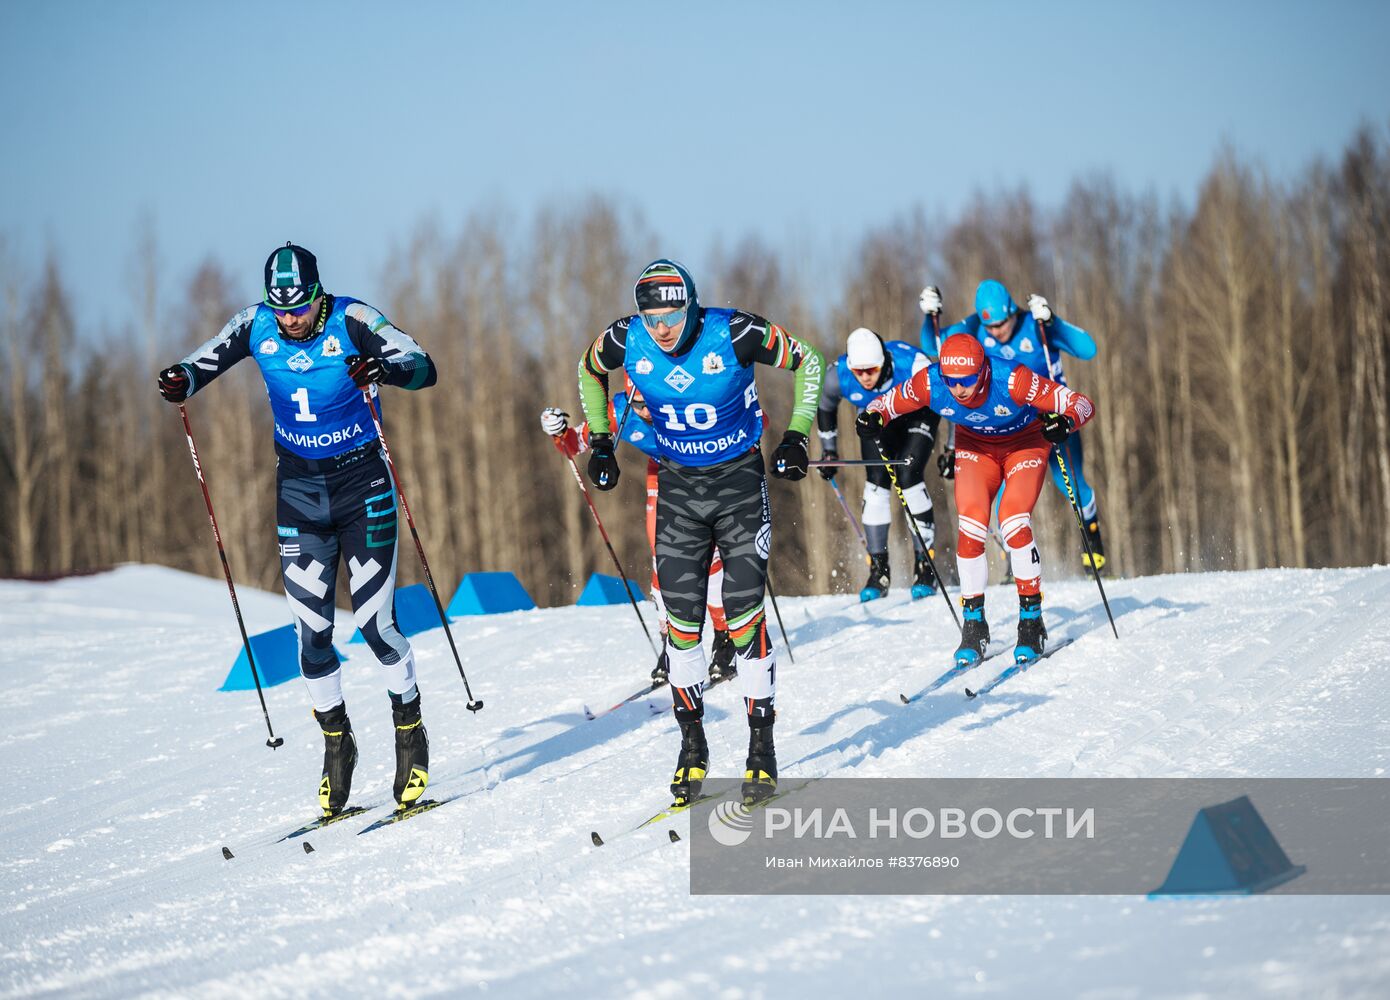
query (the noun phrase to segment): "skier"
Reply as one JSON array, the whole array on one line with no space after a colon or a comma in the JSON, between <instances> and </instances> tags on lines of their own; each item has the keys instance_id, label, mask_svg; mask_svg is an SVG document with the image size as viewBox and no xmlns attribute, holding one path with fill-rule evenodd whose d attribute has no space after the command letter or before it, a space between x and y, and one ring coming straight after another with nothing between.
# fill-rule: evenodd
<instances>
[{"instance_id":1,"label":"skier","mask_svg":"<svg viewBox=\"0 0 1390 1000\"><path fill-rule=\"evenodd\" d=\"M989 356L1020 364L1062 385L1068 384L1062 370L1061 353L1066 353L1085 361L1095 357L1098 347L1089 333L1055 315L1045 298L1030 293L1025 312L1020 312L1003 283L987 279L977 287L974 313L940 333L941 338L963 332L978 338ZM1097 499L1084 474L1084 456L1080 437L1071 437L1050 454L1052 480L1064 497L1068 496L1060 459L1064 460L1088 532L1097 570L1103 569L1106 559L1099 525ZM921 339L926 350L942 306L941 291L930 285L922 291L919 304L926 315ZM1091 558L1083 551L1082 566L1091 567ZM1042 340L1045 333L1047 353Z\"/></svg>"},{"instance_id":2,"label":"skier","mask_svg":"<svg viewBox=\"0 0 1390 1000\"><path fill-rule=\"evenodd\" d=\"M965 619L961 644L954 657L958 666L972 666L982 659L990 637L984 614L984 591L988 571L984 553L991 502L1004 483L1009 484L998 514L1012 565L1020 608L1014 660L1024 664L1044 654L1047 633L1042 619L1041 560L1031 531L1031 513L1040 491L1051 446L1062 443L1094 414L1091 399L1020 365L988 357L978 339L963 332L946 337L938 360L892 391L873 400L856 421L860 436L878 437L889 422L927 406L957 426L955 496L959 522L957 560Z\"/></svg>"},{"instance_id":3,"label":"skier","mask_svg":"<svg viewBox=\"0 0 1390 1000\"><path fill-rule=\"evenodd\" d=\"M669 678L669 659L667 647L669 627L656 570L656 512L658 453L651 427L652 419L643 397L629 384L626 391L613 396L611 420L623 429L623 438L648 457L646 519L647 535L652 554L652 596L659 612L662 649L651 675L654 684L664 684ZM708 611L714 631L710 670L712 680L728 679L736 674L734 645L728 632L722 602L723 564L716 549L711 562L707 592ZM555 408L546 408L541 415L541 427L565 456L574 457L589 451L589 426L586 422L575 428L568 426L569 414ZM638 421L625 419L629 398Z\"/></svg>"},{"instance_id":4,"label":"skier","mask_svg":"<svg viewBox=\"0 0 1390 1000\"><path fill-rule=\"evenodd\" d=\"M700 644L710 559L716 546L724 558L724 608L739 662L738 675L751 734L742 791L746 804L762 801L775 793L777 778L774 739L775 662L762 606L771 541L771 512L761 450L762 419L753 364L759 363L795 372L794 404L789 426L772 457L772 475L791 480L804 479L808 466L807 440L821 389L824 364L819 351L761 317L737 309L701 308L689 271L670 259L658 259L644 269L633 288L638 313L616 321L596 339L579 364L580 394L590 431L589 477L600 490L612 489L620 477L611 434L609 375L622 368L648 403L659 454L656 543L657 570L669 620L670 685L683 741L670 789L677 805L697 799L708 767L708 747L702 723L707 673Z\"/></svg>"},{"instance_id":5,"label":"skier","mask_svg":"<svg viewBox=\"0 0 1390 1000\"><path fill-rule=\"evenodd\" d=\"M839 356L835 372L825 379L817 414L817 426L823 459L838 460L838 404L845 398L860 412L874 399L896 387L927 366L929 360L921 351L902 341L884 342L874 331L861 327L849 334L846 353ZM928 408L900 418L885 428L879 442L883 456L873 444L861 442L861 458L908 459L895 473L917 527L913 539L915 558L911 594L914 599L932 595L936 584L928 557L934 542L934 511L922 474L933 447L940 416ZM883 597L889 588L888 535L893 506L898 505L887 469L881 465L866 466L862 518L870 560L869 576L859 598L864 602ZM818 468L823 479L832 480L839 469L833 465ZM927 549L918 544L918 535Z\"/></svg>"},{"instance_id":6,"label":"skier","mask_svg":"<svg viewBox=\"0 0 1390 1000\"><path fill-rule=\"evenodd\" d=\"M348 567L354 621L382 667L395 725L396 767L394 790L397 811L403 811L422 796L428 781L428 738L422 719L412 649L395 624L394 603L398 534L395 488L364 394L385 385L414 390L435 384L436 367L419 345L372 307L349 297L327 294L320 283L315 256L302 247L289 243L273 252L264 265L264 301L238 312L216 336L158 375L159 392L170 402L181 403L246 357L255 358L264 379L274 418L277 461L277 529L284 587L297 626L301 670L326 744L318 797L325 819L345 809L358 753L342 692L340 667L332 646L334 603L339 556Z\"/></svg>"}]
</instances>

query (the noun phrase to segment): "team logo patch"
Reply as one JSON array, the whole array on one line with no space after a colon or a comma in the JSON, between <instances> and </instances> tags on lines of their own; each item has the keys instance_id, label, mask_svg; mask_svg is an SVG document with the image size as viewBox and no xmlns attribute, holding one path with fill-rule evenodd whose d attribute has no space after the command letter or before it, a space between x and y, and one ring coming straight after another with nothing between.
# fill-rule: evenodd
<instances>
[{"instance_id":1,"label":"team logo patch","mask_svg":"<svg viewBox=\"0 0 1390 1000\"><path fill-rule=\"evenodd\" d=\"M711 352L704 357L702 364L702 372L707 375L716 375L725 371L725 366L722 358L715 352Z\"/></svg>"},{"instance_id":2,"label":"team logo patch","mask_svg":"<svg viewBox=\"0 0 1390 1000\"><path fill-rule=\"evenodd\" d=\"M984 413L975 412L966 416L966 421L977 423L983 422L989 419L989 415Z\"/></svg>"},{"instance_id":3,"label":"team logo patch","mask_svg":"<svg viewBox=\"0 0 1390 1000\"><path fill-rule=\"evenodd\" d=\"M278 350L278 343L273 339L268 338L260 344L259 353L266 355L274 355Z\"/></svg>"},{"instance_id":4,"label":"team logo patch","mask_svg":"<svg viewBox=\"0 0 1390 1000\"><path fill-rule=\"evenodd\" d=\"M996 404L994 411L995 415L1001 417L1006 417L1010 415L1010 409L1002 404Z\"/></svg>"},{"instance_id":5,"label":"team logo patch","mask_svg":"<svg viewBox=\"0 0 1390 1000\"><path fill-rule=\"evenodd\" d=\"M634 430L629 433L629 440L635 442L643 440L646 436L644 432L635 428Z\"/></svg>"},{"instance_id":6,"label":"team logo patch","mask_svg":"<svg viewBox=\"0 0 1390 1000\"><path fill-rule=\"evenodd\" d=\"M654 367L652 361L646 358L641 358L636 362L635 369L638 375L643 375L650 374Z\"/></svg>"},{"instance_id":7,"label":"team logo patch","mask_svg":"<svg viewBox=\"0 0 1390 1000\"><path fill-rule=\"evenodd\" d=\"M291 370L302 373L312 367L314 361L305 351L301 350L287 360L286 364Z\"/></svg>"},{"instance_id":8,"label":"team logo patch","mask_svg":"<svg viewBox=\"0 0 1390 1000\"><path fill-rule=\"evenodd\" d=\"M1013 359L1016 355L1015 350L1009 346L1005 346L1001 348L1000 354L1006 359Z\"/></svg>"},{"instance_id":9,"label":"team logo patch","mask_svg":"<svg viewBox=\"0 0 1390 1000\"><path fill-rule=\"evenodd\" d=\"M665 383L674 389L679 393L683 393L696 380L680 366L675 366L668 375L664 378Z\"/></svg>"},{"instance_id":10,"label":"team logo patch","mask_svg":"<svg viewBox=\"0 0 1390 1000\"><path fill-rule=\"evenodd\" d=\"M854 392L849 397L851 402L857 403L865 398L864 394L861 392Z\"/></svg>"},{"instance_id":11,"label":"team logo patch","mask_svg":"<svg viewBox=\"0 0 1390 1000\"><path fill-rule=\"evenodd\" d=\"M769 557L770 551L771 531L771 527L770 523L764 523L760 528L755 540L755 544L759 557L765 560Z\"/></svg>"},{"instance_id":12,"label":"team logo patch","mask_svg":"<svg viewBox=\"0 0 1390 1000\"><path fill-rule=\"evenodd\" d=\"M1020 341L1019 348L1024 352L1031 352L1034 350L1034 346L1030 339L1026 337Z\"/></svg>"},{"instance_id":13,"label":"team logo patch","mask_svg":"<svg viewBox=\"0 0 1390 1000\"><path fill-rule=\"evenodd\" d=\"M938 410L939 415L944 416L949 416L954 415L956 411L953 407L945 407Z\"/></svg>"},{"instance_id":14,"label":"team logo patch","mask_svg":"<svg viewBox=\"0 0 1390 1000\"><path fill-rule=\"evenodd\" d=\"M324 339L321 351L321 355L326 358L331 357L341 356L343 352L340 342L336 336L330 335Z\"/></svg>"}]
</instances>

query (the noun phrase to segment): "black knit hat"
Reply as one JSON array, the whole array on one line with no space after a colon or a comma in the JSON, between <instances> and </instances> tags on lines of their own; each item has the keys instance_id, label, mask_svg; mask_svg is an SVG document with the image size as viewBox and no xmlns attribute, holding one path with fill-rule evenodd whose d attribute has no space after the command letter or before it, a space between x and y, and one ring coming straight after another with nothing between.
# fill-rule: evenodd
<instances>
[{"instance_id":1,"label":"black knit hat","mask_svg":"<svg viewBox=\"0 0 1390 1000\"><path fill-rule=\"evenodd\" d=\"M316 258L306 249L288 242L284 246L274 251L266 261L264 274L265 304L273 309L293 309L310 303L321 294Z\"/></svg>"}]
</instances>

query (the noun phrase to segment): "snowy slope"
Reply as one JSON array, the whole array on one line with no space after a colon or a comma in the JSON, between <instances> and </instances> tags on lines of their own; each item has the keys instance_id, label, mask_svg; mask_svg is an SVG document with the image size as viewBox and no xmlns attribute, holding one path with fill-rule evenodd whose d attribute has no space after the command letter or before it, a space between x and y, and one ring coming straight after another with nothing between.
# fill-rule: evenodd
<instances>
[{"instance_id":1,"label":"snowy slope","mask_svg":"<svg viewBox=\"0 0 1390 1000\"><path fill-rule=\"evenodd\" d=\"M637 704L587 723L581 707L608 702L646 676L651 658L627 607L554 609L464 620L456 626L472 684L487 708L471 716L441 630L415 639L433 756L431 792L465 797L401 826L358 838L356 820L313 834L314 854L273 839L313 814L322 742L297 681L266 693L283 749L269 751L254 694L215 692L239 646L222 582L132 565L104 575L43 584L0 582L0 774L0 995L387 995L392 994L828 996L864 994L1083 996L1382 996L1390 994L1390 902L1380 898L1284 897L1174 903L1110 897L689 897L686 845L644 833L593 849L588 830L618 830L663 804L677 740L674 722ZM953 626L940 599L910 605L900 593L863 608L848 595L781 600L798 658L780 669L778 744L783 776L1379 776L1390 766L1389 568L1160 577L1108 583L1123 642L1111 638L1090 581L1055 583L1046 592L1050 631L1079 641L978 703L965 700L960 681L905 707L898 701L938 674L953 644ZM384 805L393 771L388 704L364 647L339 645L349 656L345 687L362 754L353 800ZM747 738L733 690L711 691L708 723L715 775L738 772ZM287 622L283 597L246 592L241 600L253 630ZM1011 634L1012 596L990 592L996 637Z\"/></svg>"}]
</instances>

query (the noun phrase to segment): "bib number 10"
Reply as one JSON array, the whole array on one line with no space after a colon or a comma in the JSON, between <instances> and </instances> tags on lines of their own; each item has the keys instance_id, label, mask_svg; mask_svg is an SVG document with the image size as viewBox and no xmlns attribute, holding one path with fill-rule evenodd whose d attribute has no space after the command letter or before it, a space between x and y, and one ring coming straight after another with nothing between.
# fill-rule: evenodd
<instances>
[{"instance_id":1,"label":"bib number 10","mask_svg":"<svg viewBox=\"0 0 1390 1000\"><path fill-rule=\"evenodd\" d=\"M674 406L670 404L661 405L658 410L665 419L665 426L674 431L682 431L692 428L698 430L706 430L713 427L717 421L717 412L714 406L706 403L691 403L685 407L682 422Z\"/></svg>"}]
</instances>

